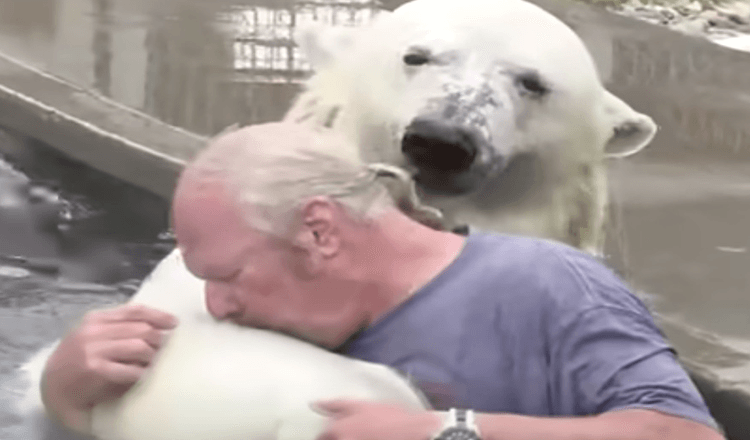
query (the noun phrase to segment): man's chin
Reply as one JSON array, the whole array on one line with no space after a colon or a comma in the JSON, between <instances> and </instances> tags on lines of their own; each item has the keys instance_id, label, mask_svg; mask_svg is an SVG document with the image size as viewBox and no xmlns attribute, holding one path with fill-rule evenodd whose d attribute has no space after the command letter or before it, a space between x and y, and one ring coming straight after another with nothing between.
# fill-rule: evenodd
<instances>
[{"instance_id":1,"label":"man's chin","mask_svg":"<svg viewBox=\"0 0 750 440\"><path fill-rule=\"evenodd\" d=\"M247 326L261 330L269 331L282 334L308 343L326 348L330 348L327 338L322 338L318 335L300 331L287 329L281 326L277 326L254 324L250 325L241 323L236 324ZM332 346L336 346L334 343Z\"/></svg>"},{"instance_id":2,"label":"man's chin","mask_svg":"<svg viewBox=\"0 0 750 440\"><path fill-rule=\"evenodd\" d=\"M339 347L345 344L349 340L343 338L331 337L331 335L323 335L316 333L296 331L271 330L282 333L302 341L325 349L334 351Z\"/></svg>"},{"instance_id":3,"label":"man's chin","mask_svg":"<svg viewBox=\"0 0 750 440\"><path fill-rule=\"evenodd\" d=\"M260 330L269 331L282 334L320 347L329 350L338 351L359 335L362 329L358 330L353 333L347 332L343 332L340 334L336 334L317 332L308 332L279 325L273 325L244 321L240 319L236 319L231 322L240 326L254 328Z\"/></svg>"},{"instance_id":4,"label":"man's chin","mask_svg":"<svg viewBox=\"0 0 750 440\"><path fill-rule=\"evenodd\" d=\"M308 343L324 348L328 349L333 348L328 338L322 337L320 335L303 332L293 331L295 332L286 332L286 334Z\"/></svg>"}]
</instances>

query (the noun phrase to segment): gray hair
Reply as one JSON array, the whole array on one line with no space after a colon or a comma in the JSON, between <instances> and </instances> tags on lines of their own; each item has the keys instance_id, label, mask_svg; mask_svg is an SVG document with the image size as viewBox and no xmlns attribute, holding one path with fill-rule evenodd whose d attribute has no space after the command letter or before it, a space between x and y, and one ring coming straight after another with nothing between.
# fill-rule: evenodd
<instances>
[{"instance_id":1,"label":"gray hair","mask_svg":"<svg viewBox=\"0 0 750 440\"><path fill-rule=\"evenodd\" d=\"M397 207L416 220L435 228L442 228L442 216L438 210L420 204L410 175L400 168L385 164L365 164L360 160L357 148L330 130L287 123L270 123L240 128L232 127L224 131L211 141L211 146L198 155L189 168L189 172L200 181L219 180L235 199L245 219L251 226L264 232L282 238L287 238L299 219L299 210L305 201L317 196L328 197L347 209L354 218L365 221L374 219L390 208ZM393 180L388 184L382 181L382 176Z\"/></svg>"}]
</instances>

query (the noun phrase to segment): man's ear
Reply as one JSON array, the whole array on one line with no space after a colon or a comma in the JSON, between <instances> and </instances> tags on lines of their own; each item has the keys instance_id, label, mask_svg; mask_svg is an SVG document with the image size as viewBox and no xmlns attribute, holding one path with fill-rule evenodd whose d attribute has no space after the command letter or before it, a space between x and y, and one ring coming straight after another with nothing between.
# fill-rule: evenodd
<instances>
[{"instance_id":1,"label":"man's ear","mask_svg":"<svg viewBox=\"0 0 750 440\"><path fill-rule=\"evenodd\" d=\"M330 258L338 253L340 246L340 228L338 224L341 213L341 208L329 198L323 197L314 197L304 202L300 210L299 225L294 242L312 254L317 254L322 258Z\"/></svg>"}]
</instances>

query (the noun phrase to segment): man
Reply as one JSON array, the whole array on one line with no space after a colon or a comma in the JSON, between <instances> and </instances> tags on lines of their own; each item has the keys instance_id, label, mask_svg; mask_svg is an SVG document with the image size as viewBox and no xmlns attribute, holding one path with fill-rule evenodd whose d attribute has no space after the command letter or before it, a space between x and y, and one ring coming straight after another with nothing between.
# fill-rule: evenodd
<instances>
[{"instance_id":1,"label":"man","mask_svg":"<svg viewBox=\"0 0 750 440\"><path fill-rule=\"evenodd\" d=\"M332 134L279 123L244 128L219 137L183 172L175 194L173 212L175 232L189 270L207 281L206 300L210 313L218 319L285 332L348 355L394 366L420 385L438 409L459 408L455 414L475 416L478 432L470 426L446 431L440 412L411 412L389 405L346 401L318 402L316 408L331 418L320 440L409 440L452 439L451 434L483 440L594 439L718 440L722 438L702 399L644 306L612 272L595 260L567 246L537 239L478 233L466 237L426 227L398 210L374 171L339 153L353 150ZM86 408L124 392L143 373L160 343L160 332L175 325L171 316L141 307L126 306L89 315L82 325L65 338L48 363L43 389L46 406L70 428L86 423Z\"/></svg>"}]
</instances>

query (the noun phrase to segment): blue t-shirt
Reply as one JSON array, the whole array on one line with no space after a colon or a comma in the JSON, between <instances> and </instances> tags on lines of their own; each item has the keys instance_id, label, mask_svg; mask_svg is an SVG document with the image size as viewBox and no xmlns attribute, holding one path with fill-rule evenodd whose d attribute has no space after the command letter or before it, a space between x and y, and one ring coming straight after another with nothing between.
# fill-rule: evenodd
<instances>
[{"instance_id":1,"label":"blue t-shirt","mask_svg":"<svg viewBox=\"0 0 750 440\"><path fill-rule=\"evenodd\" d=\"M704 423L712 427L717 426L695 386L678 362L674 351L655 324L649 311L616 274L595 259L571 247L550 241L493 234L476 233L469 236L462 252L446 269L403 304L383 317L343 347L342 353L356 358L393 366L419 386L435 408L464 407L486 412L503 412L539 416L593 415L612 410L630 408L652 409Z\"/></svg>"}]
</instances>

